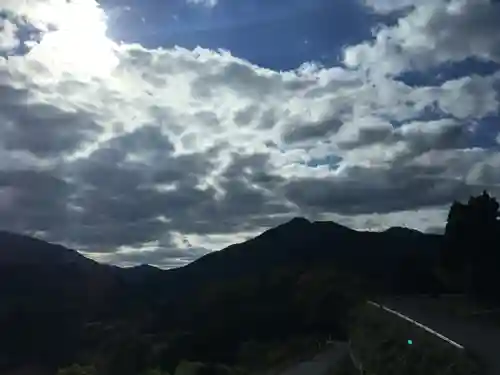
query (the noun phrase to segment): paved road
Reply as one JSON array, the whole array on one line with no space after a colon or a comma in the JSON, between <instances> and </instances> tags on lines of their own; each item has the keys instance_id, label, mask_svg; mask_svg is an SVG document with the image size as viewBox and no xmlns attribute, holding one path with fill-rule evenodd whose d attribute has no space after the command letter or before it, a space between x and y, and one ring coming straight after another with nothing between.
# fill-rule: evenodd
<instances>
[{"instance_id":1,"label":"paved road","mask_svg":"<svg viewBox=\"0 0 500 375\"><path fill-rule=\"evenodd\" d=\"M348 344L344 342L335 342L331 347L327 348L312 359L312 360L300 363L280 373L279 375L326 375L330 374L333 368L349 353Z\"/></svg>"},{"instance_id":2,"label":"paved road","mask_svg":"<svg viewBox=\"0 0 500 375\"><path fill-rule=\"evenodd\" d=\"M445 313L443 307L447 302L443 299L437 299L422 297L405 297L396 299L383 299L375 301L406 316L426 326L461 345L475 354L489 367L488 374L495 375L500 375L500 327L496 327L485 322L477 321L471 321L458 317L454 317Z\"/></svg>"}]
</instances>

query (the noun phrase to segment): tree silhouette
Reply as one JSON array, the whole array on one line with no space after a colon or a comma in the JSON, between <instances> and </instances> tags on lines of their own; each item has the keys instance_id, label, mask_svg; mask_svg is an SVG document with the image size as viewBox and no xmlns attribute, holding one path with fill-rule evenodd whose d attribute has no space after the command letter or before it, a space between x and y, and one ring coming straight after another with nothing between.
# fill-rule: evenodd
<instances>
[{"instance_id":1,"label":"tree silhouette","mask_svg":"<svg viewBox=\"0 0 500 375\"><path fill-rule=\"evenodd\" d=\"M483 300L490 300L499 298L498 287L500 279L497 270L500 265L500 251L499 220L499 203L485 191L479 196L471 197L467 203L454 202L449 211L444 240L444 245L441 256L441 266L446 275L448 285L472 295Z\"/></svg>"}]
</instances>

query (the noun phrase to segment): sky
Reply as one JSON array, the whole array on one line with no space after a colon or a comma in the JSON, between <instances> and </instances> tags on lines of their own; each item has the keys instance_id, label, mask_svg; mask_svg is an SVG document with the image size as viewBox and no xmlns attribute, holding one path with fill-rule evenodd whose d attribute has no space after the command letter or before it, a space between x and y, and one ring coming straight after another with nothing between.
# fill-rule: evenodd
<instances>
[{"instance_id":1,"label":"sky","mask_svg":"<svg viewBox=\"0 0 500 375\"><path fill-rule=\"evenodd\" d=\"M405 226L428 232L442 231L451 201L464 199L485 189L500 197L500 1L489 0L167 0L0 0L0 228L30 235L75 248L94 259L124 266L147 263L164 268L183 266L205 254L246 239L299 215L314 220L333 220L359 230L383 230L391 226Z\"/></svg>"}]
</instances>

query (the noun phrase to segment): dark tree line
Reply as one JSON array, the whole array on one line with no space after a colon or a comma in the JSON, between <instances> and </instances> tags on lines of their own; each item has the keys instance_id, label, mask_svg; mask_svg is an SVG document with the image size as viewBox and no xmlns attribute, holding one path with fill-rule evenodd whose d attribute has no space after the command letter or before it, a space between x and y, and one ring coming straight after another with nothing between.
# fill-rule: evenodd
<instances>
[{"instance_id":1,"label":"dark tree line","mask_svg":"<svg viewBox=\"0 0 500 375\"><path fill-rule=\"evenodd\" d=\"M471 197L468 202L464 204L457 202L453 203L449 212L444 239L444 246L441 254L440 267L444 279L447 285L457 291L464 292L483 302L500 302L499 288L500 284L500 239L499 204L495 198L490 196L486 191L483 194L475 197Z\"/></svg>"}]
</instances>

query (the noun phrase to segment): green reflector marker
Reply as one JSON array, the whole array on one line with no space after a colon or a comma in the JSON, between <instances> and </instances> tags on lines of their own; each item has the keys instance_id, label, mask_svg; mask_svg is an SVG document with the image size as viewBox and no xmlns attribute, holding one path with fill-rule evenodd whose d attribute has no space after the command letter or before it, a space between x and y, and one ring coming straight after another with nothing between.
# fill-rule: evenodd
<instances>
[{"instance_id":1,"label":"green reflector marker","mask_svg":"<svg viewBox=\"0 0 500 375\"><path fill-rule=\"evenodd\" d=\"M408 344L411 345L413 344L413 341L412 340L408 340Z\"/></svg>"}]
</instances>

